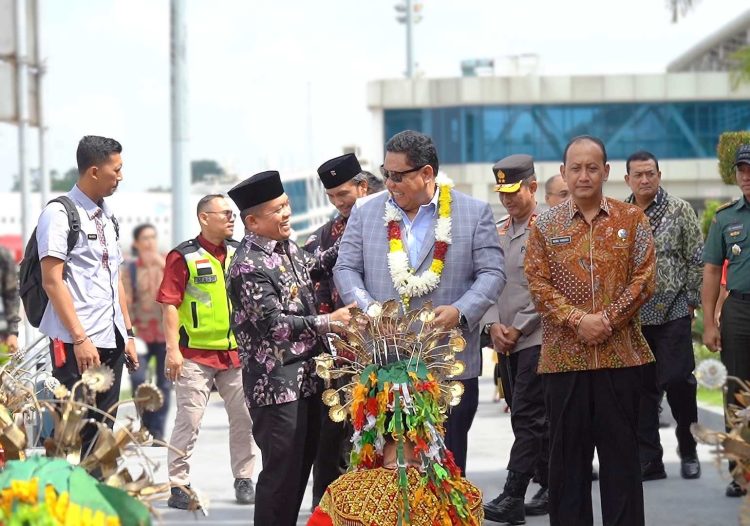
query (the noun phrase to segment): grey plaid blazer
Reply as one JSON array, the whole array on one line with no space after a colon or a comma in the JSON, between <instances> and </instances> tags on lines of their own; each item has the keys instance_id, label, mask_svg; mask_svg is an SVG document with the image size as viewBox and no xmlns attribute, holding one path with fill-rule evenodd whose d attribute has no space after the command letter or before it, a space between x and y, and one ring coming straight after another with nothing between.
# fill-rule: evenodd
<instances>
[{"instance_id":1,"label":"grey plaid blazer","mask_svg":"<svg viewBox=\"0 0 750 526\"><path fill-rule=\"evenodd\" d=\"M465 362L466 369L459 379L475 378L481 374L481 353L479 345L479 324L487 309L496 302L504 286L503 254L491 210L488 204L452 189L452 243L448 249L440 284L435 291L411 301L411 308L420 307L426 300L432 300L434 306L450 304L458 308L467 320L467 326L462 327L467 343L466 351L457 357ZM356 302L363 310L374 301L384 302L390 299L398 299L398 295L393 285L388 267L387 256L389 248L384 217L386 201L391 197L387 191L373 197L360 206L353 209L345 230L334 271L334 281L345 304ZM420 253L417 274L430 267L434 245L429 240L434 238L434 219Z\"/></svg>"}]
</instances>

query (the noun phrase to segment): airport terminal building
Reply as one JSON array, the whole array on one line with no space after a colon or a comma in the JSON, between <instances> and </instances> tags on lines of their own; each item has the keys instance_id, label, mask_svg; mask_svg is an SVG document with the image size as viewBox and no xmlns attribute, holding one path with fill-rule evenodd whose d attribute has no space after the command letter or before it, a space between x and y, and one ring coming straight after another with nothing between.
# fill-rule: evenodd
<instances>
[{"instance_id":1,"label":"airport terminal building","mask_svg":"<svg viewBox=\"0 0 750 526\"><path fill-rule=\"evenodd\" d=\"M581 76L467 76L458 78L381 80L368 84L367 102L374 122L373 151L382 151L382 145L387 138L404 129L415 129L431 135L437 143L442 169L453 178L460 190L495 203L490 191L493 180L490 166L500 158L517 152L533 155L541 183L558 173L564 147L570 138L583 134L597 135L605 142L612 166L605 193L619 199L630 193L624 183L625 161L629 154L639 149L649 150L659 158L665 189L688 200L699 210L706 199L725 200L739 195L739 189L722 184L717 171L716 148L719 135L725 131L750 130L750 84L734 86L728 56L734 50L750 44L750 10L671 63L667 72L660 74Z\"/></svg>"}]
</instances>

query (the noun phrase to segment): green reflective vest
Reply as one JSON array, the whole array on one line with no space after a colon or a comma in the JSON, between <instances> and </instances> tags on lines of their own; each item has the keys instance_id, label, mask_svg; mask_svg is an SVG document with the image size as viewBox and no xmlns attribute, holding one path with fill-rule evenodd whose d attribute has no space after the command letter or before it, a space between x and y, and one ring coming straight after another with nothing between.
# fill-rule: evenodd
<instances>
[{"instance_id":1,"label":"green reflective vest","mask_svg":"<svg viewBox=\"0 0 750 526\"><path fill-rule=\"evenodd\" d=\"M230 326L231 306L226 290L225 276L238 245L236 241L226 240L227 255L223 269L220 262L201 246L196 238L180 244L175 250L183 256L188 269L188 280L182 302L178 309L180 346L195 349L224 351L238 348Z\"/></svg>"}]
</instances>

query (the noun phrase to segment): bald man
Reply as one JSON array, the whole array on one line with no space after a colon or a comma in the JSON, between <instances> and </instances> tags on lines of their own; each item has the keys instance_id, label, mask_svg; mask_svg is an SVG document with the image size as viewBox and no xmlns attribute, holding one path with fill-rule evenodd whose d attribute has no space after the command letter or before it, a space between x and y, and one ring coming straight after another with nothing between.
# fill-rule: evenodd
<instances>
[{"instance_id":1,"label":"bald man","mask_svg":"<svg viewBox=\"0 0 750 526\"><path fill-rule=\"evenodd\" d=\"M546 181L545 186L545 201L548 206L552 207L568 199L569 195L569 191L560 174L559 173Z\"/></svg>"}]
</instances>

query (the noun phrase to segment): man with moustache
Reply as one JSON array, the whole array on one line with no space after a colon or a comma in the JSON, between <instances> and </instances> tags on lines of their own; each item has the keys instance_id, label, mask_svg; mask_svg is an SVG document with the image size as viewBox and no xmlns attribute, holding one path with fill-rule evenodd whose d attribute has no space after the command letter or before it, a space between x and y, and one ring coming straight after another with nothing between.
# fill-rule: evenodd
<instances>
[{"instance_id":1,"label":"man with moustache","mask_svg":"<svg viewBox=\"0 0 750 526\"><path fill-rule=\"evenodd\" d=\"M750 379L750 281L750 196L750 144L743 144L736 151L734 166L736 181L742 192L742 197L719 208L713 220L705 243L702 300L704 319L703 342L714 352L719 352L728 374L743 379ZM726 288L729 292L721 311L720 327L716 321L715 310L719 292L724 260L728 260L726 279ZM726 489L726 497L741 497L747 492L733 480ZM733 401L737 386L729 382L726 400ZM735 464L730 463L730 471Z\"/></svg>"},{"instance_id":2,"label":"man with moustache","mask_svg":"<svg viewBox=\"0 0 750 526\"><path fill-rule=\"evenodd\" d=\"M435 308L435 323L447 330L460 328L468 344L461 357L467 368L456 378L463 383L464 393L458 406L451 408L446 425L446 446L454 453L456 464L465 472L466 466L467 436L478 405L478 378L481 369L480 322L488 308L496 302L504 285L503 256L489 205L454 190L450 181L437 177L439 164L436 148L430 136L408 129L393 136L385 145L385 158L381 169L388 191L374 196L354 209L347 225L334 271L336 285L345 302L355 302L363 309L376 302L399 299L404 310L416 309L430 300Z\"/></svg>"},{"instance_id":3,"label":"man with moustache","mask_svg":"<svg viewBox=\"0 0 750 526\"><path fill-rule=\"evenodd\" d=\"M251 478L254 470L255 458L252 423L244 401L237 344L230 328L230 308L224 279L238 244L232 238L235 214L223 194L209 194L199 200L196 211L201 233L195 238L181 243L167 255L163 279L155 300L161 304L166 347L165 376L175 384L176 412L167 459L171 493L167 506L179 509L189 509L192 500L183 488L190 486L190 461L213 385L224 401L229 423L229 446L236 502L244 505L254 503L254 490Z\"/></svg>"},{"instance_id":4,"label":"man with moustache","mask_svg":"<svg viewBox=\"0 0 750 526\"><path fill-rule=\"evenodd\" d=\"M697 383L693 373L695 366L692 336L692 318L695 308L699 306L703 267L702 258L703 244L699 221L692 207L685 201L666 192L661 185L661 174L656 156L646 151L637 151L627 159L625 181L633 192L625 201L641 208L649 220L656 248L657 271L656 293L641 309L640 316L643 334L657 361L644 366L644 379L639 422L639 449L643 481L666 478L659 433L659 407L664 391L676 422L676 433L681 464L681 477L688 479L698 479L701 473L695 441L689 426L697 420Z\"/></svg>"},{"instance_id":5,"label":"man with moustache","mask_svg":"<svg viewBox=\"0 0 750 526\"><path fill-rule=\"evenodd\" d=\"M512 373L511 422L515 438L510 454L506 482L502 493L484 506L485 518L498 522L523 523L526 515L542 515L547 513L548 500L547 481L547 427L541 377L536 372L542 340L541 320L529 293L523 265L529 230L540 213L535 196L537 184L532 156L517 153L498 161L492 169L496 182L495 190L510 216L499 226L500 241L506 264L506 285L497 302L498 317L482 329L490 335L495 351L503 355L503 359L508 360ZM529 482L535 473L541 487L530 503L524 507L524 499Z\"/></svg>"},{"instance_id":6,"label":"man with moustache","mask_svg":"<svg viewBox=\"0 0 750 526\"><path fill-rule=\"evenodd\" d=\"M66 195L78 212L78 232L72 231L65 206L59 201L50 202L41 213L35 233L42 274L42 286L49 299L38 329L52 340L50 351L52 356L53 376L71 390L86 370L103 364L112 369L115 377L109 389L96 395L96 407L106 413L119 399L122 370L127 355L134 367L138 368L138 358L135 350L133 329L129 318L120 270L123 258L118 242L119 230L116 218L106 201L117 189L122 179L122 145L114 139L97 136L85 136L79 142L76 154L79 176L77 183ZM82 456L86 454L96 435L96 427L88 423L81 432ZM91 412L88 417L112 427L113 420L104 418L103 414ZM75 236L73 248L68 252L69 235Z\"/></svg>"},{"instance_id":7,"label":"man with moustache","mask_svg":"<svg viewBox=\"0 0 750 526\"><path fill-rule=\"evenodd\" d=\"M549 487L549 513L551 526L589 525L593 523L591 496L591 463L595 446L599 455L603 524L618 526L644 525L643 498L637 436L637 427L643 366L655 360L640 330L638 311L654 291L655 257L654 244L648 220L639 208L604 196L603 187L609 173L605 146L599 138L582 135L571 140L565 148L561 173L571 194L567 202L543 212L532 227L526 251L525 268L531 294L542 318L542 346L537 373L542 374L550 436Z\"/></svg>"},{"instance_id":8,"label":"man with moustache","mask_svg":"<svg viewBox=\"0 0 750 526\"><path fill-rule=\"evenodd\" d=\"M369 182L368 173L363 171L355 155L350 153L329 160L322 164L317 171L329 200L337 209L338 214L313 233L302 248L312 254L319 254L338 245L342 236L352 209L358 198L363 197L369 193ZM345 472L348 464L348 437L352 434L348 423L337 423L332 421L327 414L323 414L318 448L313 469L313 508L317 505L328 485ZM344 306L330 274L313 281L315 290L316 309L319 314L329 313Z\"/></svg>"},{"instance_id":9,"label":"man with moustache","mask_svg":"<svg viewBox=\"0 0 750 526\"><path fill-rule=\"evenodd\" d=\"M239 346L245 397L253 422L254 435L261 452L264 467L258 478L254 524L288 526L295 525L317 448L321 419L320 382L315 371L314 357L323 350L322 336L336 328L336 323L348 323L350 316L346 307L324 314L317 314L311 276L318 277L331 268L336 255L336 250L325 251L316 259L289 240L290 232L291 206L277 171L265 171L257 174L238 184L228 192L240 211L247 234L241 243L230 268L226 284L233 308L231 325Z\"/></svg>"}]
</instances>

